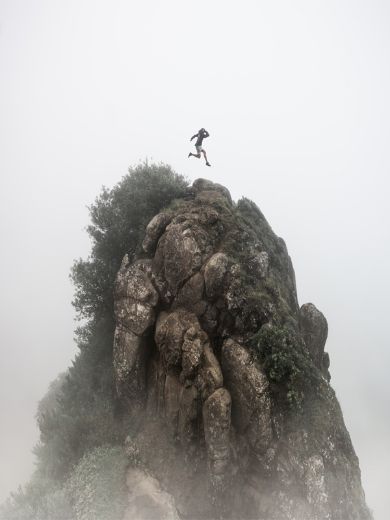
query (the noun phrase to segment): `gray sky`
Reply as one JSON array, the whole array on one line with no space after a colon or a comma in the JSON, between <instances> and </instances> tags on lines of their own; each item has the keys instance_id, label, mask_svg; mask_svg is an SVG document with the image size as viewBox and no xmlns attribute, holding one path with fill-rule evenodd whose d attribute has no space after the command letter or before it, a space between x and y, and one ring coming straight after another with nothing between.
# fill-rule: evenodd
<instances>
[{"instance_id":1,"label":"gray sky","mask_svg":"<svg viewBox=\"0 0 390 520\"><path fill-rule=\"evenodd\" d=\"M390 4L383 0L232 1L138 0L0 0L0 171L1 175L0 338L0 500L30 475L33 465L31 449L37 439L34 417L36 405L52 379L67 366L74 355L72 293L68 275L73 259L88 254L89 242L84 229L88 222L87 204L91 203L103 185L114 186L132 165L146 158L167 162L192 180L203 175L228 187L234 198L246 195L257 203L276 232L285 239L295 267L300 304L311 301L326 314L330 329L327 347L331 357L331 374L360 463L368 502L378 520L387 520L390 503L388 481L390 424L388 323L390 284L389 180L390 96ZM190 136L203 125L212 135L205 143L212 167L207 169L200 161L187 159Z\"/></svg>"}]
</instances>

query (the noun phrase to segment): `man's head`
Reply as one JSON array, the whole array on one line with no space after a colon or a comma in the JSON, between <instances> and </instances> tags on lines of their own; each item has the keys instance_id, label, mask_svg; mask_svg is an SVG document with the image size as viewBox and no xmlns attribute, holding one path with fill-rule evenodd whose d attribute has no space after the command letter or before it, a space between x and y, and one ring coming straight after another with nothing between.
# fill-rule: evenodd
<instances>
[{"instance_id":1,"label":"man's head","mask_svg":"<svg viewBox=\"0 0 390 520\"><path fill-rule=\"evenodd\" d=\"M203 133L205 130L206 129L202 128L199 130L199 133Z\"/></svg>"}]
</instances>

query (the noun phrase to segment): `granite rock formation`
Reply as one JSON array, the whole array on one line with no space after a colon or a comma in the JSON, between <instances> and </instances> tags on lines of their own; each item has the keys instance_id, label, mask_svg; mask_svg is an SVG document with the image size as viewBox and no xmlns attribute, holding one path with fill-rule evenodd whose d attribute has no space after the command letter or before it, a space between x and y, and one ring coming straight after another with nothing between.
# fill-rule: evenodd
<instances>
[{"instance_id":1,"label":"granite rock formation","mask_svg":"<svg viewBox=\"0 0 390 520\"><path fill-rule=\"evenodd\" d=\"M146 229L141 253L132 263L126 254L117 276L115 291L116 329L114 347L114 364L117 392L123 406L124 417L129 418L131 433L128 438L129 456L134 463L128 479L134 483L130 504L131 516L147 518L151 511L181 519L219 518L277 520L367 520L371 518L361 485L359 465L335 395L329 383L329 356L324 350L327 334L327 322L322 313L311 303L299 307L294 272L284 241L276 236L258 208L246 198L234 204L226 187L199 178L188 191L187 195L153 218ZM140 493L147 509L137 508ZM144 489L154 489L151 498ZM166 512L158 512L165 503Z\"/></svg>"}]
</instances>

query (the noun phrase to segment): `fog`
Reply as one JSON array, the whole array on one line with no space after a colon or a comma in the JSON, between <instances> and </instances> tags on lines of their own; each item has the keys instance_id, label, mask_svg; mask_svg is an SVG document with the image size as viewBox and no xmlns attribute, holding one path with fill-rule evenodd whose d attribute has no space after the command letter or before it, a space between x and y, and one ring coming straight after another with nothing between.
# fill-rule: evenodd
<instances>
[{"instance_id":1,"label":"fog","mask_svg":"<svg viewBox=\"0 0 390 520\"><path fill-rule=\"evenodd\" d=\"M146 158L167 163L191 180L203 176L227 186L235 199L246 195L258 204L276 233L285 239L295 269L300 304L312 301L328 318L332 382L342 406L346 423L359 458L367 500L377 520L387 520L390 503L388 481L390 424L388 319L390 286L389 176L390 102L390 4L382 0L232 1L82 0L0 0L0 170L1 174L0 365L0 501L29 477L33 469L32 448L38 437L34 416L38 400L44 395L49 382L68 366L76 351L72 338L75 325L69 271L74 258L87 256L90 246L86 231L89 205L103 186L114 186L131 166ZM212 167L187 156L192 147L188 139L203 125L211 135L204 143Z\"/></svg>"}]
</instances>

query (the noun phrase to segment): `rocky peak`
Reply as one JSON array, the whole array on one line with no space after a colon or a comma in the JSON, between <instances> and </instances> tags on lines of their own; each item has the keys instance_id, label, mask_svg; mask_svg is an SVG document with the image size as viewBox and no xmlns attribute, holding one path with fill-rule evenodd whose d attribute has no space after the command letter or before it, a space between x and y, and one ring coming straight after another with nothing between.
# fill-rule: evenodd
<instances>
[{"instance_id":1,"label":"rocky peak","mask_svg":"<svg viewBox=\"0 0 390 520\"><path fill-rule=\"evenodd\" d=\"M197 179L184 197L153 218L146 228L141 255L130 265L126 255L118 272L115 290L116 329L114 347L114 364L117 393L123 404L124 417L129 419L131 434L127 441L130 454L137 453L135 467L129 471L129 482L140 478L140 467L170 499L156 500L156 494L142 497L147 511L157 507L158 519L171 516L173 502L177 518L257 518L265 520L349 520L370 519L360 481L359 466L334 393L329 385L329 357L324 351L327 334L327 320L313 304L298 305L293 267L284 241L276 236L260 211L251 201L244 199L234 204L227 188L204 179Z\"/></svg>"}]
</instances>

